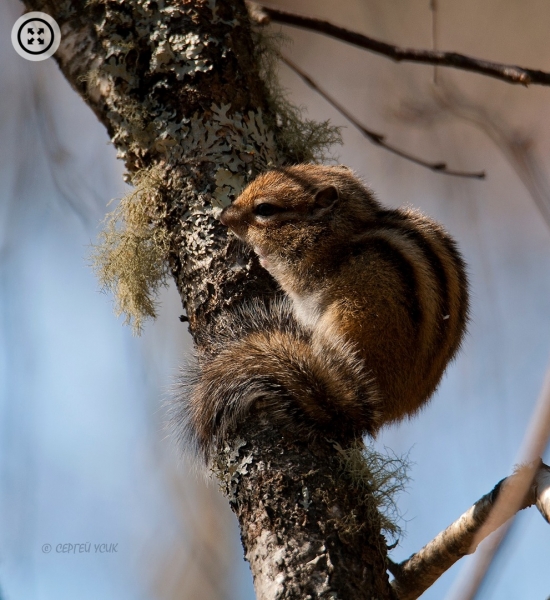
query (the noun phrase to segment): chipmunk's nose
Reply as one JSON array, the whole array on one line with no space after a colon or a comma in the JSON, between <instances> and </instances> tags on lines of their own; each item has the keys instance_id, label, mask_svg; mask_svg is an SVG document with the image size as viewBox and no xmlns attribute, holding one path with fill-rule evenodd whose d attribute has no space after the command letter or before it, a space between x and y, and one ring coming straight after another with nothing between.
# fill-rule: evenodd
<instances>
[{"instance_id":1,"label":"chipmunk's nose","mask_svg":"<svg viewBox=\"0 0 550 600\"><path fill-rule=\"evenodd\" d=\"M223 210L221 214L219 219L222 224L230 228L235 221L235 212L234 208L230 205Z\"/></svg>"},{"instance_id":2,"label":"chipmunk's nose","mask_svg":"<svg viewBox=\"0 0 550 600\"><path fill-rule=\"evenodd\" d=\"M231 230L238 238L243 239L246 235L248 226L241 211L238 206L230 205L223 210L219 217L220 222Z\"/></svg>"}]
</instances>

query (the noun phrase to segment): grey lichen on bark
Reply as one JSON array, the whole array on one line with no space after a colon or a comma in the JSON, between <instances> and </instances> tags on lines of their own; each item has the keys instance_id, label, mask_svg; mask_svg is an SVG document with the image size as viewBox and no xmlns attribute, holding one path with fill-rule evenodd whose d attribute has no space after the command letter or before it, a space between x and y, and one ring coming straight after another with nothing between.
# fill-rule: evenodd
<instances>
[{"instance_id":1,"label":"grey lichen on bark","mask_svg":"<svg viewBox=\"0 0 550 600\"><path fill-rule=\"evenodd\" d=\"M308 144L291 144L285 133L285 118L278 124L272 97L260 75L249 19L242 0L202 0L171 2L144 0L24 0L28 9L49 12L59 23L63 37L56 58L67 79L105 125L127 169L129 181L136 184L136 196L128 198L123 212L124 228L112 237L113 251L104 255L104 265L114 268L113 286L133 304L146 315L154 313L154 289L168 273L174 277L198 351L203 351L204 332L224 328L224 311L244 298L275 295L276 285L250 254L231 240L216 218L222 207L259 171L285 162L309 159L302 150ZM361 493L342 469L334 443L293 439L273 426L259 410L233 432L228 448L220 450L216 470L240 523L244 548L251 565L259 598L394 598L385 569L386 550L378 519L373 518L369 494ZM134 254L155 262L148 248L166 261L156 274L115 254ZM327 128L324 133L310 139L322 148L335 134ZM132 296L132 285L153 291L139 300ZM301 129L302 141L316 130L306 127ZM129 279L120 276L120 268L130 271Z\"/></svg>"},{"instance_id":2,"label":"grey lichen on bark","mask_svg":"<svg viewBox=\"0 0 550 600\"><path fill-rule=\"evenodd\" d=\"M131 2L92 2L27 2L29 8L46 11L57 19L63 33L57 61L71 83L88 102L108 130L119 156L126 164L128 180L139 185L152 178L159 183L144 208L151 230L164 229L170 239L167 259L188 313L192 330L200 331L197 320L204 316L206 321L219 312L221 301L239 299L251 284L249 272L262 282L260 288L271 285L267 276L247 259L238 270L223 265L234 266L236 249L228 241L226 233L216 220L217 212L246 181L262 170L285 160L276 147L273 134L266 122L268 94L258 72L247 14L242 3L200 1L183 3Z\"/></svg>"},{"instance_id":3,"label":"grey lichen on bark","mask_svg":"<svg viewBox=\"0 0 550 600\"><path fill-rule=\"evenodd\" d=\"M214 470L241 526L241 539L254 577L256 594L259 600L316 598L365 600L395 598L386 573L386 542L381 533L381 521L374 498L360 486L341 459L337 444L329 440L297 439L287 432L280 432L269 423L269 415L257 414L257 418L246 423L218 455Z\"/></svg>"}]
</instances>

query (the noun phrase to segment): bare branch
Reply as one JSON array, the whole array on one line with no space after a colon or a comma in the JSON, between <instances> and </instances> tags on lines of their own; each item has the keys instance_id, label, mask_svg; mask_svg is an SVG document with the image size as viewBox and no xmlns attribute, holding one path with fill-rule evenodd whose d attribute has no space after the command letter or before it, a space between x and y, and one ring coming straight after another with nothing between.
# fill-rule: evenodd
<instances>
[{"instance_id":1,"label":"bare branch","mask_svg":"<svg viewBox=\"0 0 550 600\"><path fill-rule=\"evenodd\" d=\"M538 70L488 61L453 52L406 48L402 48L335 25L329 22L265 6L259 4L259 11L255 8L255 14L262 15L258 22L266 24L270 21L315 31L327 35L392 59L398 62L410 62L444 66L468 71L496 78L511 84L521 84L527 86L531 84L550 85L550 73Z\"/></svg>"},{"instance_id":2,"label":"bare branch","mask_svg":"<svg viewBox=\"0 0 550 600\"><path fill-rule=\"evenodd\" d=\"M539 511L548 523L550 523L550 467L544 465L538 471L534 481L534 484L536 496L536 505Z\"/></svg>"},{"instance_id":3,"label":"bare branch","mask_svg":"<svg viewBox=\"0 0 550 600\"><path fill-rule=\"evenodd\" d=\"M508 533L511 522L507 522L520 510L535 504L543 516L548 521L550 498L550 467L542 463L539 457L544 453L550 434L550 367L546 374L544 385L536 406L519 455L519 461L523 466L513 475L501 481L490 493L483 497L456 521L420 551L393 569L392 573L397 572L393 586L401 600L413 600L434 583L437 578L463 556L474 552L481 541L500 527L491 546L484 546L476 556L472 573L465 578L457 597L463 600L472 600L476 595L492 562Z\"/></svg>"},{"instance_id":4,"label":"bare branch","mask_svg":"<svg viewBox=\"0 0 550 600\"><path fill-rule=\"evenodd\" d=\"M430 100L419 100L415 98L408 101L394 114L401 120L421 126L432 126L437 122L452 115L469 122L481 131L497 146L519 177L535 204L546 224L550 229L550 184L543 165L536 151L536 140L533 136L512 128L497 114L493 106L490 110L468 97L448 80L439 79L438 85L433 87Z\"/></svg>"},{"instance_id":5,"label":"bare branch","mask_svg":"<svg viewBox=\"0 0 550 600\"><path fill-rule=\"evenodd\" d=\"M386 142L384 135L373 131L367 128L360 123L338 102L324 90L292 61L282 54L279 54L280 60L284 63L292 70L310 87L320 95L339 112L371 142L407 160L436 172L448 175L468 178L485 179L485 172L468 172L452 170L448 169L446 163L442 162L428 162L404 151Z\"/></svg>"},{"instance_id":6,"label":"bare branch","mask_svg":"<svg viewBox=\"0 0 550 600\"><path fill-rule=\"evenodd\" d=\"M439 85L433 94L440 106L447 109L457 116L468 121L485 133L500 150L511 165L526 188L545 222L550 228L550 185L544 168L536 154L534 141L532 137L513 130L493 109L490 110L466 98L464 94L447 80L444 85Z\"/></svg>"},{"instance_id":7,"label":"bare branch","mask_svg":"<svg viewBox=\"0 0 550 600\"><path fill-rule=\"evenodd\" d=\"M388 568L395 578L392 584L400 600L415 600L447 570L463 556L473 553L482 540L515 515L517 511L536 504L547 521L550 502L550 468L539 460L521 468L509 477L502 480L487 494L481 498L456 521L439 534L421 550L400 564L392 563ZM512 500L519 496L519 503Z\"/></svg>"},{"instance_id":8,"label":"bare branch","mask_svg":"<svg viewBox=\"0 0 550 600\"><path fill-rule=\"evenodd\" d=\"M532 465L544 452L550 436L550 365L546 373L543 388L534 410L520 450L518 463ZM538 497L534 497L533 502L542 507L543 516L547 517L548 497L548 492L545 486L547 475L538 476L538 472L531 468L531 473L526 472L526 476L518 481L517 485L512 486L508 495L499 497L491 515L491 519L498 519L507 512L514 513L521 508L526 495L538 492ZM510 521L495 534L495 540L493 544L483 547L474 559L471 572L464 579L464 584L460 586L457 598L464 600L473 600L476 596L494 559L506 541L511 525ZM484 529L477 532L473 545L477 545L490 531L484 532L488 525L484 523Z\"/></svg>"}]
</instances>

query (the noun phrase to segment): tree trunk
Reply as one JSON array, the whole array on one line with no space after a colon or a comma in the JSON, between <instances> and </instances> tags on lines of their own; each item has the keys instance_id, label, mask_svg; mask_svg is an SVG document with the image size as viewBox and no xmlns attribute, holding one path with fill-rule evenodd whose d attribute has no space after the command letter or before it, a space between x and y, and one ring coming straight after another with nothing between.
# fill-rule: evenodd
<instances>
[{"instance_id":1,"label":"tree trunk","mask_svg":"<svg viewBox=\"0 0 550 600\"><path fill-rule=\"evenodd\" d=\"M259 75L248 16L242 0L200 0L173 2L94 0L24 0L28 9L44 11L57 19L63 37L56 58L69 83L83 97L107 129L132 178L154 172L156 185L151 218L169 236L167 258L189 320L190 329L200 353L207 330L215 332L224 326L224 310L246 298L274 294L275 284L254 258L228 239L227 233L215 217L228 198L260 171L289 160L274 137L275 119L269 111L268 92ZM333 443L293 439L278 430L260 410L255 412L240 426L217 458L215 471L240 522L245 555L250 562L258 599L292 598L387 599L394 597L386 573L386 547L370 495L360 490L346 474Z\"/></svg>"}]
</instances>

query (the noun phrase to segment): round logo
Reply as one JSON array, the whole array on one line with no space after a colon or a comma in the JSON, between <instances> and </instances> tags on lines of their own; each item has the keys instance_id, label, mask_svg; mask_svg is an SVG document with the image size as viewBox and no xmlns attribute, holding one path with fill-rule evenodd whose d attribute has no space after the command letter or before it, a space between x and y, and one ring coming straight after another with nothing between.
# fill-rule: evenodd
<instances>
[{"instance_id":1,"label":"round logo","mask_svg":"<svg viewBox=\"0 0 550 600\"><path fill-rule=\"evenodd\" d=\"M58 48L61 38L60 30L56 21L48 14L41 12L29 12L20 17L15 23L12 29L11 36L12 44L17 53L24 58L31 61L42 61L52 56Z\"/></svg>"}]
</instances>

